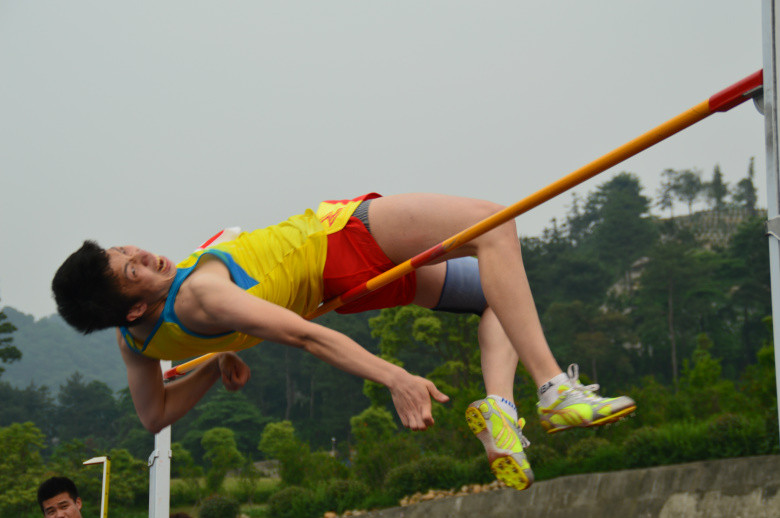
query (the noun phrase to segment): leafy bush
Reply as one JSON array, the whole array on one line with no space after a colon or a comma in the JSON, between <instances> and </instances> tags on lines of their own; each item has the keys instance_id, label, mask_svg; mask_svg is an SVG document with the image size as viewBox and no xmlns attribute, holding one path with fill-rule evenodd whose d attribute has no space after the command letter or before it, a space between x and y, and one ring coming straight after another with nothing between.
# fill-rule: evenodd
<instances>
[{"instance_id":1,"label":"leafy bush","mask_svg":"<svg viewBox=\"0 0 780 518\"><path fill-rule=\"evenodd\" d=\"M199 485L197 486L190 482L179 479L172 479L170 487L170 502L172 507L176 507L194 505L200 499L201 491Z\"/></svg>"},{"instance_id":2,"label":"leafy bush","mask_svg":"<svg viewBox=\"0 0 780 518\"><path fill-rule=\"evenodd\" d=\"M298 486L290 486L276 493L269 498L268 503L268 514L270 518L312 518L319 517L320 513L318 511L314 492L308 489Z\"/></svg>"},{"instance_id":3,"label":"leafy bush","mask_svg":"<svg viewBox=\"0 0 780 518\"><path fill-rule=\"evenodd\" d=\"M396 435L383 444L369 449L359 450L354 460L354 471L356 478L362 480L371 487L381 486L390 470L418 458L420 454L419 447L407 433L406 435Z\"/></svg>"},{"instance_id":4,"label":"leafy bush","mask_svg":"<svg viewBox=\"0 0 780 518\"><path fill-rule=\"evenodd\" d=\"M537 468L549 465L552 463L561 459L561 455L553 448L545 444L535 443L533 445L525 450L527 458L532 468Z\"/></svg>"},{"instance_id":5,"label":"leafy bush","mask_svg":"<svg viewBox=\"0 0 780 518\"><path fill-rule=\"evenodd\" d=\"M657 428L648 427L639 429L632 433L623 445L625 459L628 467L643 467L663 465L706 459L707 440L706 423L671 423Z\"/></svg>"},{"instance_id":6,"label":"leafy bush","mask_svg":"<svg viewBox=\"0 0 780 518\"><path fill-rule=\"evenodd\" d=\"M642 428L635 431L623 445L624 456L628 467L642 467L680 463L701 460L773 453L777 435L775 431L760 418L754 418L741 414L722 414L707 421L688 423L672 423L656 428Z\"/></svg>"},{"instance_id":7,"label":"leafy bush","mask_svg":"<svg viewBox=\"0 0 780 518\"><path fill-rule=\"evenodd\" d=\"M245 502L255 504L265 503L278 490L281 483L280 479L268 478L259 478L251 482L241 478L237 479L227 478L224 491L230 496L240 502Z\"/></svg>"},{"instance_id":8,"label":"leafy bush","mask_svg":"<svg viewBox=\"0 0 780 518\"><path fill-rule=\"evenodd\" d=\"M307 460L307 467L304 482L305 487L314 487L319 483L334 479L346 479L349 475L349 469L344 463L333 457L328 452L322 451L311 453Z\"/></svg>"},{"instance_id":9,"label":"leafy bush","mask_svg":"<svg viewBox=\"0 0 780 518\"><path fill-rule=\"evenodd\" d=\"M491 471L487 456L486 454L482 454L465 461L463 464L465 484L484 484L491 483L495 478Z\"/></svg>"},{"instance_id":10,"label":"leafy bush","mask_svg":"<svg viewBox=\"0 0 780 518\"><path fill-rule=\"evenodd\" d=\"M205 500L200 508L199 513L199 518L236 518L240 510L240 506L238 502L231 498L218 495L214 495Z\"/></svg>"},{"instance_id":11,"label":"leafy bush","mask_svg":"<svg viewBox=\"0 0 780 518\"><path fill-rule=\"evenodd\" d=\"M363 482L356 480L342 480L334 479L319 486L317 493L317 507L321 512L328 511L334 511L340 514L347 510L358 508L367 496L369 492L368 486Z\"/></svg>"},{"instance_id":12,"label":"leafy bush","mask_svg":"<svg viewBox=\"0 0 780 518\"><path fill-rule=\"evenodd\" d=\"M414 462L394 468L388 473L385 482L385 490L396 499L407 495L432 489L450 489L468 482L466 475L467 469L451 457L437 455L424 457Z\"/></svg>"},{"instance_id":13,"label":"leafy bush","mask_svg":"<svg viewBox=\"0 0 780 518\"><path fill-rule=\"evenodd\" d=\"M768 452L761 451L762 442L758 439L765 433L765 426L762 419L754 419L745 415L735 414L724 414L711 419L707 425L707 439L709 458L722 458L755 455Z\"/></svg>"},{"instance_id":14,"label":"leafy bush","mask_svg":"<svg viewBox=\"0 0 780 518\"><path fill-rule=\"evenodd\" d=\"M610 444L607 440L595 436L582 439L573 444L567 451L567 458L574 463L581 463L592 457L595 451Z\"/></svg>"},{"instance_id":15,"label":"leafy bush","mask_svg":"<svg viewBox=\"0 0 780 518\"><path fill-rule=\"evenodd\" d=\"M412 494L420 489L420 485L417 479L417 468L416 463L409 463L391 469L387 474L384 486L387 493L391 495L396 501L404 496Z\"/></svg>"},{"instance_id":16,"label":"leafy bush","mask_svg":"<svg viewBox=\"0 0 780 518\"><path fill-rule=\"evenodd\" d=\"M449 489L461 486L467 481L465 475L465 470L462 464L452 457L440 455L422 457L417 463L419 471L419 479L426 488L443 489Z\"/></svg>"}]
</instances>

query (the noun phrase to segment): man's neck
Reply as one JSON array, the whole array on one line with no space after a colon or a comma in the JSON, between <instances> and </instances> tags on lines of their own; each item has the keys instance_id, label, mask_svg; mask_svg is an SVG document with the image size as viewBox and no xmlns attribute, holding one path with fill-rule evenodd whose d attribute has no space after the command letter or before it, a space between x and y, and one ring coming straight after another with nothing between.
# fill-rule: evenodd
<instances>
[{"instance_id":1,"label":"man's neck","mask_svg":"<svg viewBox=\"0 0 780 518\"><path fill-rule=\"evenodd\" d=\"M128 327L134 336L140 335L147 336L156 325L163 311L166 299L165 297L150 305L147 309L145 313Z\"/></svg>"}]
</instances>

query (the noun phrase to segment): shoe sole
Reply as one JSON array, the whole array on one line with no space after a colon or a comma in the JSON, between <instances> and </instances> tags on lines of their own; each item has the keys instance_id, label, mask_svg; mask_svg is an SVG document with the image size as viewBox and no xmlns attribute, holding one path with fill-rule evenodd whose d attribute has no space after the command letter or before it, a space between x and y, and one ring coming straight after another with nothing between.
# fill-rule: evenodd
<instances>
[{"instance_id":1,"label":"shoe sole","mask_svg":"<svg viewBox=\"0 0 780 518\"><path fill-rule=\"evenodd\" d=\"M608 424L619 421L623 419L636 410L636 405L633 405L610 415L584 425L580 425L560 426L556 427L547 421L542 421L542 426L546 429L548 434L552 434L561 431L573 428L583 428L594 427Z\"/></svg>"},{"instance_id":2,"label":"shoe sole","mask_svg":"<svg viewBox=\"0 0 780 518\"><path fill-rule=\"evenodd\" d=\"M511 487L517 490L523 490L528 488L534 481L529 479L524 470L512 456L497 451L492 436L491 432L484 417L479 409L474 407L469 407L466 411L466 418L467 424L472 433L481 441L487 453L491 470L498 480Z\"/></svg>"}]
</instances>

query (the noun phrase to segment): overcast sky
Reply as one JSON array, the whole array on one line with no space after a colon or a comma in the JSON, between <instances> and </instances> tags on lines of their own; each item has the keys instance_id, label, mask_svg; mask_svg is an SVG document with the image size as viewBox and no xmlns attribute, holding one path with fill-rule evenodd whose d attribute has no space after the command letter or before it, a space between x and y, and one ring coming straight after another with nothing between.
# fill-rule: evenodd
<instances>
[{"instance_id":1,"label":"overcast sky","mask_svg":"<svg viewBox=\"0 0 780 518\"><path fill-rule=\"evenodd\" d=\"M132 243L177 260L217 230L235 224L247 229L273 224L324 199L350 197L374 190L384 194L430 190L511 204L694 105L762 67L761 3L756 0L685 0L429 1L135 1L131 2L3 0L0 9L0 303L40 317L55 312L48 285L58 265L88 237L104 246ZM767 204L763 117L748 103L727 113L715 115L573 190L583 196L621 170L639 175L647 196L655 197L662 169L698 168L707 180L718 163L731 186L745 175L750 157L755 157L760 205ZM554 217L563 220L571 204L571 193L566 194L517 218L521 235L538 236Z\"/></svg>"}]
</instances>

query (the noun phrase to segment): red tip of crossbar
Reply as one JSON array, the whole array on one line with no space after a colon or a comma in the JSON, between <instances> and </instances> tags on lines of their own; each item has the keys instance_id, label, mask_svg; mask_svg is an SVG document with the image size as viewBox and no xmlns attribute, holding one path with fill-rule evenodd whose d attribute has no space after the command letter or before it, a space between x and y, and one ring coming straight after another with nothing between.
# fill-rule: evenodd
<instances>
[{"instance_id":1,"label":"red tip of crossbar","mask_svg":"<svg viewBox=\"0 0 780 518\"><path fill-rule=\"evenodd\" d=\"M726 111L753 97L756 93L763 85L763 70L760 70L727 88L715 94L709 98L709 107L711 112L720 111Z\"/></svg>"},{"instance_id":2,"label":"red tip of crossbar","mask_svg":"<svg viewBox=\"0 0 780 518\"><path fill-rule=\"evenodd\" d=\"M164 380L169 380L174 379L180 375L176 367L174 367L164 372L163 377Z\"/></svg>"}]
</instances>

